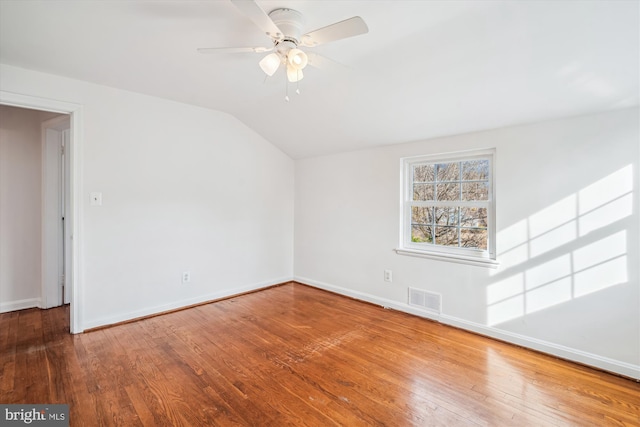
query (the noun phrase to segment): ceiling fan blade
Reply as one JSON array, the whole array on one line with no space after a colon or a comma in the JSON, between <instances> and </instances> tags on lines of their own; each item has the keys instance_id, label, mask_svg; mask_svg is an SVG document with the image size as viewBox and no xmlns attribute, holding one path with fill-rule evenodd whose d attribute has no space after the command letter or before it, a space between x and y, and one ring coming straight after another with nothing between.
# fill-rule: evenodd
<instances>
[{"instance_id":1,"label":"ceiling fan blade","mask_svg":"<svg viewBox=\"0 0 640 427\"><path fill-rule=\"evenodd\" d=\"M343 64L326 57L315 52L311 52L307 54L308 60L308 64L316 68L325 70L330 69L334 69L349 68Z\"/></svg>"},{"instance_id":2,"label":"ceiling fan blade","mask_svg":"<svg viewBox=\"0 0 640 427\"><path fill-rule=\"evenodd\" d=\"M211 54L240 53L260 53L272 51L274 47L222 47L220 48L198 48L197 51L203 54Z\"/></svg>"},{"instance_id":3,"label":"ceiling fan blade","mask_svg":"<svg viewBox=\"0 0 640 427\"><path fill-rule=\"evenodd\" d=\"M230 1L267 35L275 39L280 39L284 36L281 31L272 20L257 4L254 0L232 0Z\"/></svg>"},{"instance_id":4,"label":"ceiling fan blade","mask_svg":"<svg viewBox=\"0 0 640 427\"><path fill-rule=\"evenodd\" d=\"M361 17L356 16L351 18L347 19L313 31L302 36L302 45L309 47L317 46L326 43L367 33L369 28Z\"/></svg>"}]
</instances>

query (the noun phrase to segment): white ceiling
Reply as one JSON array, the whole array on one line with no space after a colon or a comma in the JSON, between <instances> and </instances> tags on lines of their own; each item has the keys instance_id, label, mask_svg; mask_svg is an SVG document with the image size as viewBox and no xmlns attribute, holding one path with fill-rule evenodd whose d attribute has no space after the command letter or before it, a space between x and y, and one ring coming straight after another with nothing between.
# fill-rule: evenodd
<instances>
[{"instance_id":1,"label":"white ceiling","mask_svg":"<svg viewBox=\"0 0 640 427\"><path fill-rule=\"evenodd\" d=\"M264 54L203 55L196 52L197 47L256 46L270 45L267 37L228 0L197 1L0 1L0 63L61 75L228 112L233 115L294 158L298 158L532 122L632 106L639 104L639 1L627 1L341 1L256 1L267 12L280 7L294 8L305 14L306 32L359 14L368 24L370 33L311 49L341 64L322 69L306 68L299 95L294 95L295 85L290 86L291 102L284 102L286 79L282 70L267 80L257 64Z\"/></svg>"}]
</instances>

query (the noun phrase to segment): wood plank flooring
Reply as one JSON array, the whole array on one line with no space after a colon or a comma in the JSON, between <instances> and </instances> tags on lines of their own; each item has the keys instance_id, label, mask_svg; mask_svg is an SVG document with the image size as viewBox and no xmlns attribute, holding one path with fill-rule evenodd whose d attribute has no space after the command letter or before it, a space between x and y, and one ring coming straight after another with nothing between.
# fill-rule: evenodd
<instances>
[{"instance_id":1,"label":"wood plank flooring","mask_svg":"<svg viewBox=\"0 0 640 427\"><path fill-rule=\"evenodd\" d=\"M385 309L298 284L289 284L165 315L74 336L68 333L68 307L45 310L32 309L0 315L0 403L69 403L71 426L451 426L640 426L640 387L639 383L469 333L406 314Z\"/></svg>"}]
</instances>

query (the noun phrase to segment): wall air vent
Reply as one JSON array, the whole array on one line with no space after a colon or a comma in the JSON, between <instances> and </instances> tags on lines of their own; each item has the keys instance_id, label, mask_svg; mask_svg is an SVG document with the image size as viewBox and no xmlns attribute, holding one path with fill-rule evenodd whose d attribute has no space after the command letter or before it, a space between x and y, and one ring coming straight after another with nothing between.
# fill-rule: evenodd
<instances>
[{"instance_id":1,"label":"wall air vent","mask_svg":"<svg viewBox=\"0 0 640 427\"><path fill-rule=\"evenodd\" d=\"M412 306L419 307L427 311L437 314L441 314L441 294L426 291L414 288L409 288L408 304Z\"/></svg>"}]
</instances>

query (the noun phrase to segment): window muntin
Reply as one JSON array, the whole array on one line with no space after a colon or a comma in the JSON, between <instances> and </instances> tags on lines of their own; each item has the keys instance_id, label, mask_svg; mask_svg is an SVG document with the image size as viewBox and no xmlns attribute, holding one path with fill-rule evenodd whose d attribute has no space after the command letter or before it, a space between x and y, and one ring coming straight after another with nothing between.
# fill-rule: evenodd
<instances>
[{"instance_id":1,"label":"window muntin","mask_svg":"<svg viewBox=\"0 0 640 427\"><path fill-rule=\"evenodd\" d=\"M404 159L404 183L403 248L452 256L474 257L495 259L493 231L494 226L493 173L493 151L486 151L482 153L472 153L460 156L434 157L425 157Z\"/></svg>"}]
</instances>

